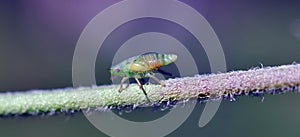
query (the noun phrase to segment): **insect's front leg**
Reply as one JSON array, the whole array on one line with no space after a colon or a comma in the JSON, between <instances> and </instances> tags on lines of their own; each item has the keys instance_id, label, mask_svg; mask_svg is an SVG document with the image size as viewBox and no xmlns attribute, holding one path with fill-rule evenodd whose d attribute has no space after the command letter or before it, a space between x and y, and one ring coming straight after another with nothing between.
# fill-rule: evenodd
<instances>
[{"instance_id":1,"label":"insect's front leg","mask_svg":"<svg viewBox=\"0 0 300 137\"><path fill-rule=\"evenodd\" d=\"M119 90L118 91L120 94L122 91L123 89L124 91L123 87L123 83L129 78L127 77L123 77L121 81Z\"/></svg>"},{"instance_id":2,"label":"insect's front leg","mask_svg":"<svg viewBox=\"0 0 300 137\"><path fill-rule=\"evenodd\" d=\"M149 99L147 94L142 85L136 76L135 79L137 82L140 88L143 92L148 102L150 102L150 99Z\"/></svg>"},{"instance_id":3,"label":"insect's front leg","mask_svg":"<svg viewBox=\"0 0 300 137\"><path fill-rule=\"evenodd\" d=\"M149 73L146 75L151 78L161 85L161 86L165 87L166 86L164 82L162 82L157 78L153 75Z\"/></svg>"},{"instance_id":4,"label":"insect's front leg","mask_svg":"<svg viewBox=\"0 0 300 137\"><path fill-rule=\"evenodd\" d=\"M143 86L142 85L136 76L135 79L138 84L141 90L142 89L143 91Z\"/></svg>"}]
</instances>

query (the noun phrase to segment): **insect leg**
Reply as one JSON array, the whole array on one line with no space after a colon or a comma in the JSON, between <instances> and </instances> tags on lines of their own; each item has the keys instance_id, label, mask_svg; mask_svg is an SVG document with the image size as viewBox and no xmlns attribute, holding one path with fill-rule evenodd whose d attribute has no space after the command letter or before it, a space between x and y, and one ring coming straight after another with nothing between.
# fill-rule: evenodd
<instances>
[{"instance_id":1,"label":"insect leg","mask_svg":"<svg viewBox=\"0 0 300 137\"><path fill-rule=\"evenodd\" d=\"M143 91L143 87L141 83L140 82L136 76L135 79L137 82L141 90L142 89Z\"/></svg>"},{"instance_id":2,"label":"insect leg","mask_svg":"<svg viewBox=\"0 0 300 137\"><path fill-rule=\"evenodd\" d=\"M120 94L122 91L123 89L124 91L123 87L123 83L129 78L127 77L123 77L121 81L119 90L118 91Z\"/></svg>"},{"instance_id":3,"label":"insect leg","mask_svg":"<svg viewBox=\"0 0 300 137\"><path fill-rule=\"evenodd\" d=\"M149 99L147 94L142 85L136 76L135 79L137 82L140 88L143 92L146 97L147 101L150 102L150 99Z\"/></svg>"},{"instance_id":4,"label":"insect leg","mask_svg":"<svg viewBox=\"0 0 300 137\"><path fill-rule=\"evenodd\" d=\"M162 86L165 87L166 86L164 82L162 82L157 78L153 75L149 73L149 74L146 75L148 76L154 80Z\"/></svg>"}]
</instances>

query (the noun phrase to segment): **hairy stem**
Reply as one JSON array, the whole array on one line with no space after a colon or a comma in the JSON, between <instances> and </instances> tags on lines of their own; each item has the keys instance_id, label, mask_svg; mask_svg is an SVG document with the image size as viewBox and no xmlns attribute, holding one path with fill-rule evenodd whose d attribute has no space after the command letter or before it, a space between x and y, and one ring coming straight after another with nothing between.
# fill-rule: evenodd
<instances>
[{"instance_id":1,"label":"hairy stem","mask_svg":"<svg viewBox=\"0 0 300 137\"><path fill-rule=\"evenodd\" d=\"M296 90L300 91L300 64L294 64L292 65L285 65L274 67L270 67L251 69L247 71L235 71L226 73L203 75L197 75L193 77L189 77L170 79L163 82L167 85L164 87L152 84L144 85L145 90L147 93L151 103L167 100L176 100L180 101L188 99L193 99L200 98L211 99L223 97L232 97L235 95L254 93L262 93L269 92L273 93L279 91ZM79 110L91 108L106 108L110 106L135 105L150 105L138 85L132 84L120 94L118 91L119 85L99 86L75 88L70 88L50 90L35 90L24 92L11 93L9 92L0 94L0 115L17 114L29 114L42 113L72 110Z\"/></svg>"}]
</instances>

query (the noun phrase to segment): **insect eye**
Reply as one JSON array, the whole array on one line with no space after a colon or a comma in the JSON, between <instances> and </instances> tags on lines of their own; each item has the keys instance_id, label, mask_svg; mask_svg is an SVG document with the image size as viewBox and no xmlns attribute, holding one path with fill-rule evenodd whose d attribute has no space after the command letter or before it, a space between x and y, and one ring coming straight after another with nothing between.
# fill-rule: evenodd
<instances>
[{"instance_id":1,"label":"insect eye","mask_svg":"<svg viewBox=\"0 0 300 137\"><path fill-rule=\"evenodd\" d=\"M117 72L120 72L120 69L118 68L114 70Z\"/></svg>"}]
</instances>

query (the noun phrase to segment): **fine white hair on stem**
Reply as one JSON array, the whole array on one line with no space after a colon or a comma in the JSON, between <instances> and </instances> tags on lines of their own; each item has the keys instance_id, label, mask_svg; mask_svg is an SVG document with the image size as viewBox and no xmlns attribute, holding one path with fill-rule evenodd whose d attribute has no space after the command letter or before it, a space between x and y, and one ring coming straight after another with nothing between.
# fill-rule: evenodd
<instances>
[{"instance_id":1,"label":"fine white hair on stem","mask_svg":"<svg viewBox=\"0 0 300 137\"><path fill-rule=\"evenodd\" d=\"M0 94L0 115L18 115L27 114L50 113L70 110L75 111L93 108L106 108L112 106L137 105L147 105L151 106L151 103L156 103L162 101L168 101L173 100L180 101L199 98L212 99L223 97L227 97L234 98L234 95L248 95L249 93L258 94L267 92L274 93L283 91L296 90L300 92L300 64L292 64L272 67L256 68L245 71L235 71L224 73L216 74L196 75L192 77L185 77L165 80L164 82L167 86L163 87L155 84L143 85L151 101L150 104L146 99L143 93L137 84L132 84L120 94L118 91L119 85L109 85L88 87L72 88L49 90L35 90L24 92L8 92Z\"/></svg>"}]
</instances>

